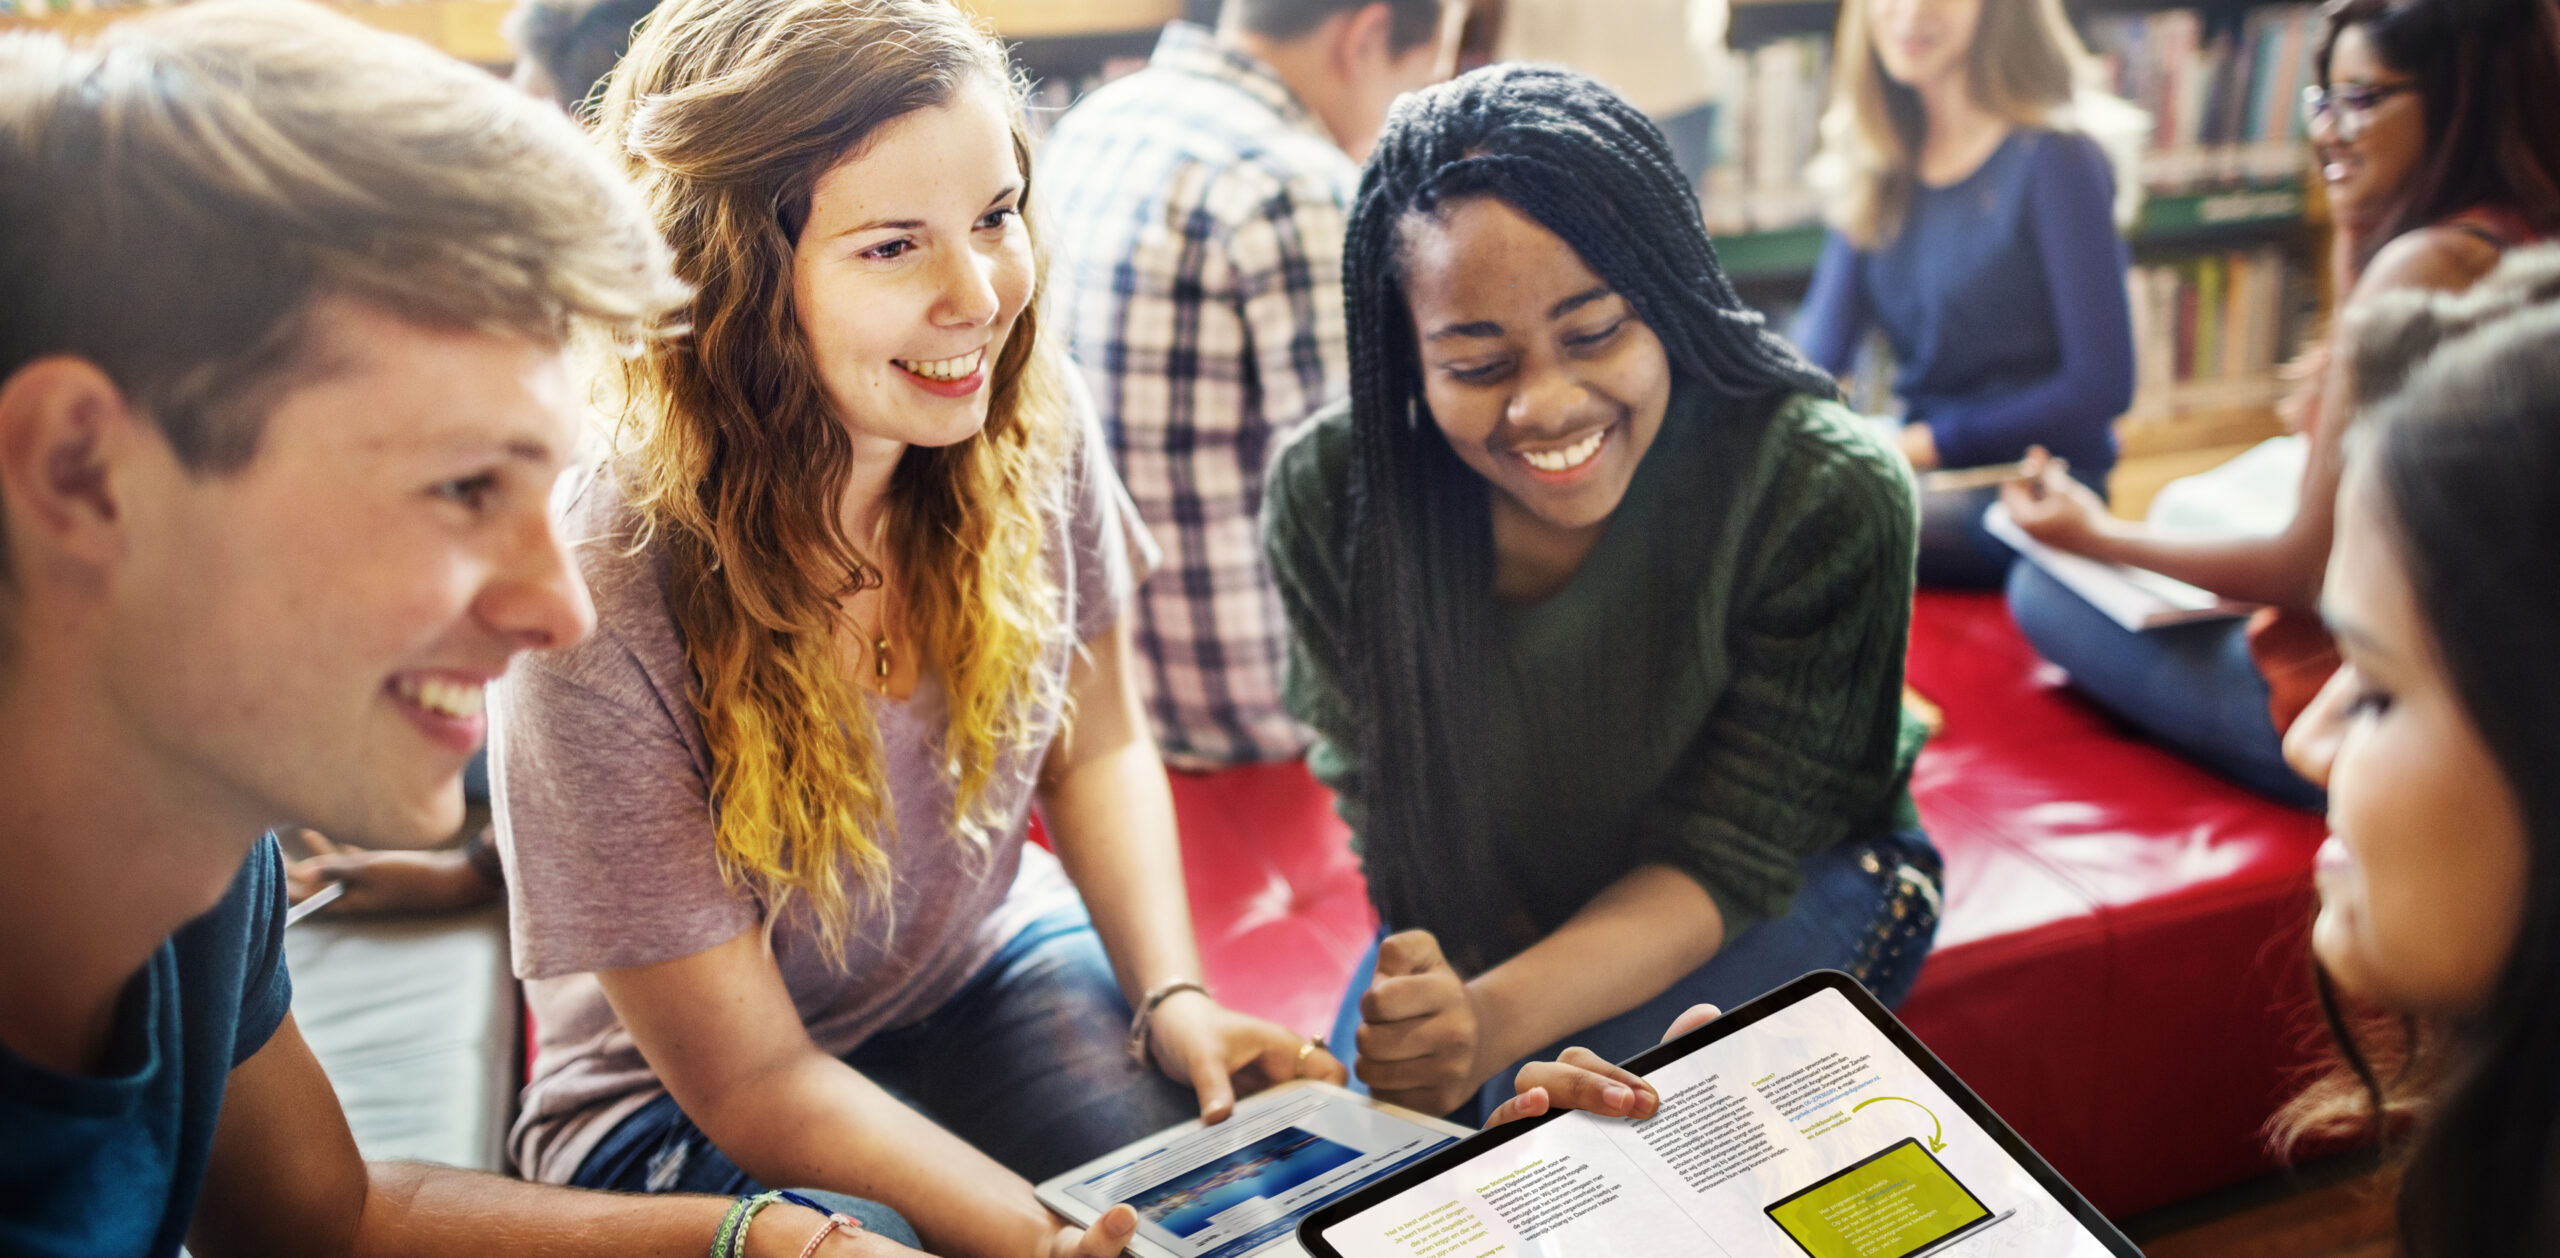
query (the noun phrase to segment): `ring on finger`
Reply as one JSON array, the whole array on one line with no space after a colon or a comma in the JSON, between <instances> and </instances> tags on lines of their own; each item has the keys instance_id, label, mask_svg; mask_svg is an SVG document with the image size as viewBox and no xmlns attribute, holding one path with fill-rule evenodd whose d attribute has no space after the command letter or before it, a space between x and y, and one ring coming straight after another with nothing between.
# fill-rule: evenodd
<instances>
[{"instance_id":1,"label":"ring on finger","mask_svg":"<svg viewBox=\"0 0 2560 1258\"><path fill-rule=\"evenodd\" d=\"M1294 1061L1296 1077L1304 1077L1306 1062L1316 1051L1325 1047L1324 1037L1318 1036L1304 1040L1297 1050Z\"/></svg>"}]
</instances>

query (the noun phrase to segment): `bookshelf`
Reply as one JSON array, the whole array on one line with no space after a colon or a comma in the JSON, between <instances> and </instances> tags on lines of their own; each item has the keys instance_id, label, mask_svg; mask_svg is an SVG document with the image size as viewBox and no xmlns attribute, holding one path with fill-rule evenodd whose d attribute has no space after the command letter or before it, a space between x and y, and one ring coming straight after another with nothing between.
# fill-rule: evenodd
<instances>
[{"instance_id":1,"label":"bookshelf","mask_svg":"<svg viewBox=\"0 0 2560 1258\"><path fill-rule=\"evenodd\" d=\"M1163 25L1184 15L1184 0L959 0L961 6L983 17L1010 40L1074 38L1140 33L1150 41Z\"/></svg>"},{"instance_id":2,"label":"bookshelf","mask_svg":"<svg viewBox=\"0 0 2560 1258\"><path fill-rule=\"evenodd\" d=\"M488 66L505 66L515 58L501 31L503 19L511 6L509 0L389 0L377 3L324 0L329 6L377 28L415 37L460 59ZM77 8L41 0L0 0L0 30L33 26L53 30L72 38L93 34L114 22L149 13L168 4L82 4Z\"/></svg>"},{"instance_id":3,"label":"bookshelf","mask_svg":"<svg viewBox=\"0 0 2560 1258\"><path fill-rule=\"evenodd\" d=\"M2306 221L2307 194L2300 178L2280 182L2147 197L2128 238L2139 251L2155 246L2209 242L2227 234L2251 234L2300 228ZM1739 285L1803 280L1817 262L1825 231L1818 223L1766 230L1719 234L1714 238L1721 262Z\"/></svg>"},{"instance_id":4,"label":"bookshelf","mask_svg":"<svg viewBox=\"0 0 2560 1258\"><path fill-rule=\"evenodd\" d=\"M2117 429L2128 460L2244 445L2280 431L2273 404L2283 391L2273 369L2294 351L2326 307L2325 214L2293 102L2308 75L2317 12L2308 4L2189 0L2093 0L2071 6L2084 38L2106 66L2112 91L2143 108L2155 120L2142 160L2144 206L2126 233L2136 263L2130 276L2141 386ZM1837 0L1732 0L1732 72L1719 127L1719 159L1701 181L1701 200L1722 261L1745 296L1780 320L1791 316L1824 244L1815 197L1802 186L1801 171L1817 145L1816 123L1826 95ZM1890 364L1870 361L1851 385L1861 403L1881 406L1889 389Z\"/></svg>"},{"instance_id":5,"label":"bookshelf","mask_svg":"<svg viewBox=\"0 0 2560 1258\"><path fill-rule=\"evenodd\" d=\"M1009 40L1018 41L1017 54L1038 73L1055 72L1051 65L1099 65L1133 46L1142 57L1163 24L1183 14L1183 0L958 0L963 7L984 18ZM502 35L502 24L513 0L321 0L371 26L415 37L464 60L495 68L511 64L515 54ZM73 37L91 34L119 20L147 13L168 3L123 3L107 0L0 0L0 30L37 26Z\"/></svg>"}]
</instances>

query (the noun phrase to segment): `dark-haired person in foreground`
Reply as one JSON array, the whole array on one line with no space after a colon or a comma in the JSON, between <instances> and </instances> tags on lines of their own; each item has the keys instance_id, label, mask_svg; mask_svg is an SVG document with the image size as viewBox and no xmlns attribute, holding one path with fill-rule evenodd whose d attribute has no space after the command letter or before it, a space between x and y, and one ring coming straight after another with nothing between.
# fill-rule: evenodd
<instances>
[{"instance_id":1,"label":"dark-haired person in foreground","mask_svg":"<svg viewBox=\"0 0 2560 1258\"><path fill-rule=\"evenodd\" d=\"M1348 239L1352 391L1277 455L1265 516L1266 546L1291 619L1290 705L1320 736L1311 756L1357 834L1387 938L1355 978L1336 1033L1374 1094L1429 1112L1477 1114L1509 1093L1513 1063L1574 1041L1615 1059L1651 1043L1676 1011L1700 1000L1733 1004L1817 967L1849 970L1890 1003L1908 991L1935 929L1938 865L1905 789L1921 733L1899 703L1916 546L1913 489L1901 463L1737 297L1715 263L1694 201L1653 123L1589 79L1552 69L1505 66L1482 70L1400 102L1370 159Z\"/></svg>"},{"instance_id":2,"label":"dark-haired person in foreground","mask_svg":"<svg viewBox=\"0 0 2560 1258\"><path fill-rule=\"evenodd\" d=\"M2398 1195L2399 1252L2407 1258L2523 1258L2560 1253L2560 1098L2551 1071L2560 1054L2560 775L2560 658L2549 645L2560 607L2560 315L2560 251L2520 251L2466 295L2395 293L2345 331L2360 389L2389 398L2365 409L2350 443L2321 608L2344 663L2288 733L2286 753L2328 793L2329 837L2316 865L2321 910L2311 932L2322 1001L2343 1062L2285 1114L2287 1136L2404 1137Z\"/></svg>"},{"instance_id":3,"label":"dark-haired person in foreground","mask_svg":"<svg viewBox=\"0 0 2560 1258\"><path fill-rule=\"evenodd\" d=\"M910 1234L893 1213L837 1197L857 1229L794 1203L766 1204L728 1249L712 1243L741 1204L715 1197L638 1200L539 1187L437 1167L362 1163L331 1088L294 1025L282 943L283 871L268 828L290 823L422 844L453 831L462 816L458 775L482 733L481 690L519 653L580 639L594 616L544 507L579 427L563 346L577 332L640 337L683 295L644 213L567 122L459 63L313 7L210 4L119 25L83 51L47 34L0 37L0 537L0 979L0 1253L21 1256L427 1254L881 1256Z\"/></svg>"}]
</instances>

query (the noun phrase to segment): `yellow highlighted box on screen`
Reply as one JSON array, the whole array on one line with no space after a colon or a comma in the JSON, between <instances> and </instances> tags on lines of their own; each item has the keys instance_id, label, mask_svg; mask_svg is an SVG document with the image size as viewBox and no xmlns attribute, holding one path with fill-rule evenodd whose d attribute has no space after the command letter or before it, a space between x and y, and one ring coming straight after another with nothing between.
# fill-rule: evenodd
<instances>
[{"instance_id":1,"label":"yellow highlighted box on screen","mask_svg":"<svg viewBox=\"0 0 2560 1258\"><path fill-rule=\"evenodd\" d=\"M1906 1139L1765 1209L1771 1218L1813 1258L1905 1258L1988 1219L1990 1211L1915 1139Z\"/></svg>"}]
</instances>

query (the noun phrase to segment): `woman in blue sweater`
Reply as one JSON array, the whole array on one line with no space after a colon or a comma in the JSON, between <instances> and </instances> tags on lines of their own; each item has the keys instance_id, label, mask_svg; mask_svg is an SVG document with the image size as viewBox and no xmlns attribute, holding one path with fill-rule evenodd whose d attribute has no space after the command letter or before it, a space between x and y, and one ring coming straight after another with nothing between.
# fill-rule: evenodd
<instances>
[{"instance_id":1,"label":"woman in blue sweater","mask_svg":"<svg viewBox=\"0 0 2560 1258\"><path fill-rule=\"evenodd\" d=\"M2124 245L2116 230L2122 181L2090 131L2129 131L2141 116L2119 100L2080 87L2092 62L2055 0L1846 0L1839 22L1832 94L1812 175L1827 204L1831 229L1794 334L1813 363L1845 375L1871 327L1883 330L1897 363L1895 390L1907 407L1900 445L1916 469L1967 468L2018 460L2034 444L2068 460L2071 471L2100 493L2116 455L2109 423L2129 407L2135 379ZM1981 530L1980 516L1997 492L1987 488L1925 494L1919 572L1922 584L1998 586L2010 553Z\"/></svg>"}]
</instances>

